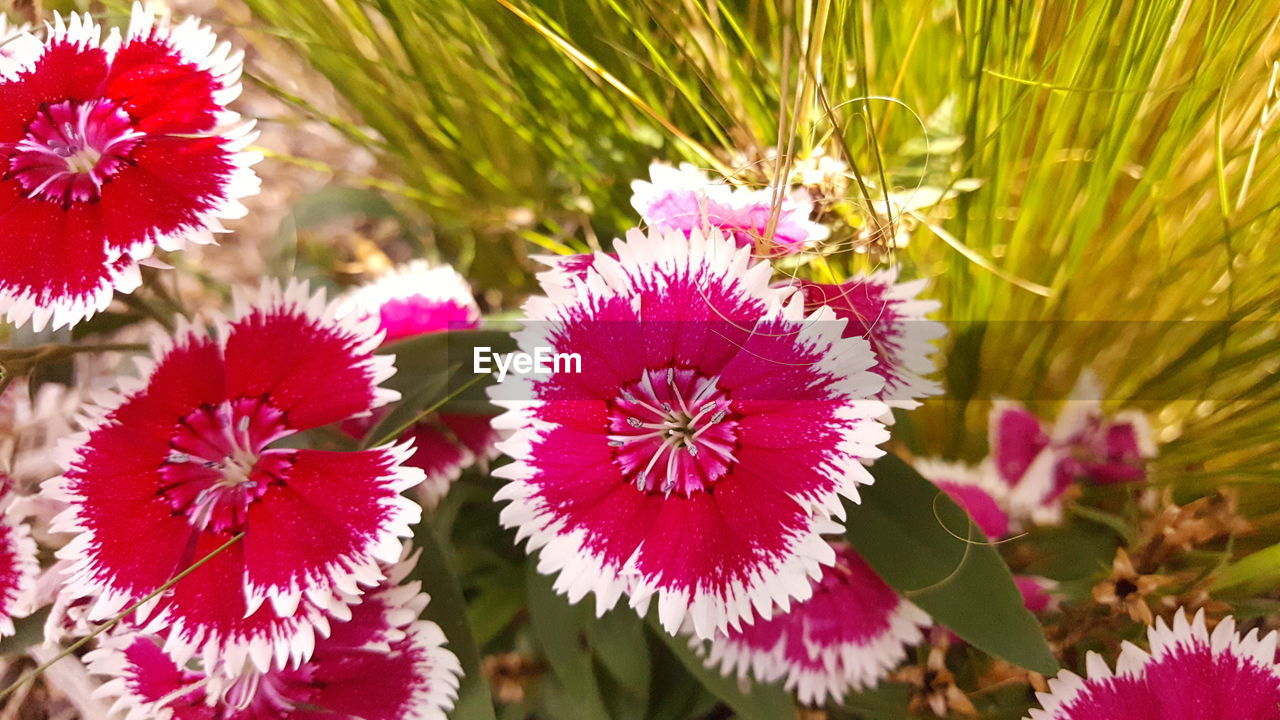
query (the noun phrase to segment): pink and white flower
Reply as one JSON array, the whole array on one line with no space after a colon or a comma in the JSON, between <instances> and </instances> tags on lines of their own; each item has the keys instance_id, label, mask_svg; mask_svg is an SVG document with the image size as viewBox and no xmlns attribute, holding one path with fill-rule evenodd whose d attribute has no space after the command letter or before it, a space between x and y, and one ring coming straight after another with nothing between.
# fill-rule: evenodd
<instances>
[{"instance_id":1,"label":"pink and white flower","mask_svg":"<svg viewBox=\"0 0 1280 720\"><path fill-rule=\"evenodd\" d=\"M261 156L244 151L254 135L226 105L238 95L242 56L193 19L177 25L136 5L126 35L114 30L102 41L102 30L87 14L55 19L37 53L30 52L27 34L6 46L14 51L0 66L0 314L19 325L31 319L34 327L71 325L107 307L114 291L131 292L141 282L137 265L156 249L177 250L187 242L212 243L220 219L241 217L245 210L238 200L257 191L258 180L249 168Z\"/></svg>"},{"instance_id":2,"label":"pink and white flower","mask_svg":"<svg viewBox=\"0 0 1280 720\"><path fill-rule=\"evenodd\" d=\"M808 600L795 603L789 611L713 638L704 662L725 674L734 673L741 678L751 677L760 682L771 683L785 678L785 689L796 692L802 704L821 705L829 698L842 703L846 693L874 687L905 659L909 647L923 639L923 629L932 623L928 615L892 590L850 546L835 542L836 563L824 569Z\"/></svg>"},{"instance_id":3,"label":"pink and white flower","mask_svg":"<svg viewBox=\"0 0 1280 720\"><path fill-rule=\"evenodd\" d=\"M755 190L731 185L723 179L713 181L693 165L686 163L677 168L654 162L650 167L650 181L633 180L632 204L650 229L662 232L679 231L687 236L696 230L709 231L717 228L741 246L752 248L761 256L769 257L796 253L828 237L829 231L822 225L812 221L813 203L807 191L802 188L777 192L772 188ZM774 209L776 201L780 206L775 218ZM768 234L773 219L772 235Z\"/></svg>"},{"instance_id":4,"label":"pink and white flower","mask_svg":"<svg viewBox=\"0 0 1280 720\"><path fill-rule=\"evenodd\" d=\"M702 639L806 597L835 553L819 534L840 529L830 518L844 516L840 496L857 500L857 485L872 482L861 461L879 456L888 432L875 420L886 408L874 398L883 381L868 369L874 361L866 339L841 337L842 323L825 307L807 316L797 293L769 287L770 263L752 262L751 251L719 233L633 232L616 244L618 260L600 254L572 296L535 297L526 304L527 321L516 337L522 352L578 353L581 371L511 377L490 389L493 401L508 410L493 423L514 433L498 447L515 461L493 473L510 481L496 496L509 503L500 516L533 551L541 547L540 572L558 575L554 587L575 602L594 591L601 614L625 594L642 614L655 594L663 627L675 633L687 615Z\"/></svg>"},{"instance_id":5,"label":"pink and white flower","mask_svg":"<svg viewBox=\"0 0 1280 720\"><path fill-rule=\"evenodd\" d=\"M799 284L808 308L830 307L839 318L849 320L845 335L866 337L870 343L878 361L872 370L886 379L879 397L892 407L906 409L918 407L920 398L941 393L941 385L925 377L936 370L931 357L937 350L933 342L947 333L942 323L928 320L926 315L941 308L938 301L917 298L928 282L921 280L898 283L898 268L892 267L868 275L855 277L841 284L825 284L802 280Z\"/></svg>"},{"instance_id":6,"label":"pink and white flower","mask_svg":"<svg viewBox=\"0 0 1280 720\"><path fill-rule=\"evenodd\" d=\"M1202 610L1189 623L1184 612L1178 611L1171 628L1161 618L1148 632L1150 653L1125 642L1114 672L1096 652L1087 656L1087 678L1065 670L1049 682L1049 692L1037 694L1042 709L1031 710L1028 720L1239 720L1280 720L1280 665L1276 664L1277 635L1274 631L1262 637L1256 629L1240 636L1233 618L1225 618L1209 633Z\"/></svg>"},{"instance_id":7,"label":"pink and white flower","mask_svg":"<svg viewBox=\"0 0 1280 720\"><path fill-rule=\"evenodd\" d=\"M446 331L475 329L480 325L481 313L466 279L449 266L433 267L422 261L415 261L355 290L344 299L343 307L359 317L376 317L387 342ZM456 413L436 413L411 427L404 437L413 441L415 452L406 464L422 469L427 479L417 490L426 507L434 507L466 468L478 462L492 459L496 454L494 447L497 437L487 416ZM352 435L363 436L373 427L377 417L349 422L343 427Z\"/></svg>"},{"instance_id":8,"label":"pink and white flower","mask_svg":"<svg viewBox=\"0 0 1280 720\"><path fill-rule=\"evenodd\" d=\"M419 335L443 331L474 329L480 325L481 313L466 279L450 266L433 266L420 259L397 268L347 294L343 300L344 311L354 313L361 317L376 316L387 343Z\"/></svg>"},{"instance_id":9,"label":"pink and white flower","mask_svg":"<svg viewBox=\"0 0 1280 720\"><path fill-rule=\"evenodd\" d=\"M132 632L108 638L88 656L92 672L110 677L98 694L117 698L113 710L124 710L128 720L444 720L456 699L461 668L455 655L445 647L446 639L438 624L417 619L428 603L428 595L421 593L417 582L397 587L398 577L369 593L351 612L350 620L333 624L330 635L318 639L309 659L292 666L232 675L221 674L217 668L182 666L164 652L162 638Z\"/></svg>"},{"instance_id":10,"label":"pink and white flower","mask_svg":"<svg viewBox=\"0 0 1280 720\"><path fill-rule=\"evenodd\" d=\"M1065 492L1079 479L1102 484L1142 481L1145 477L1145 463L1157 453L1149 424L1142 412L1123 411L1108 419L1102 411L1099 387L1092 373L1086 372L1080 378L1051 428L1047 426L1021 403L1005 400L997 401L990 414L989 427L990 461L996 474L1008 487L1009 509L1016 521L1030 521L1036 524L1053 524L1061 521Z\"/></svg>"},{"instance_id":11,"label":"pink and white flower","mask_svg":"<svg viewBox=\"0 0 1280 720\"><path fill-rule=\"evenodd\" d=\"M27 611L28 597L33 591L40 568L37 559L37 549L28 526L4 510L10 505L12 497L7 495L8 490L0 490L0 637L12 636L15 631L13 620Z\"/></svg>"},{"instance_id":12,"label":"pink and white flower","mask_svg":"<svg viewBox=\"0 0 1280 720\"><path fill-rule=\"evenodd\" d=\"M373 354L380 340L375 323L337 317L335 307L297 281L284 288L268 280L254 298L238 294L234 319L218 321L216 338L187 325L153 343L153 360L140 361L143 380L121 380L121 393L106 403L87 431L63 446L65 474L46 484L46 494L69 504L54 529L76 534L58 555L73 562L67 592L95 598L90 619L108 618L153 591L242 532L246 535L139 610L139 625L168 628L166 648L182 664L196 651L236 668L248 661L261 670L309 655L316 633L327 634L326 612L341 618L362 589L383 579L379 563L393 563L421 510L399 493L422 481L422 471L403 465L413 450L408 443L356 452L332 452L276 446L290 435L366 413L397 395L377 386L394 372L392 356Z\"/></svg>"}]
</instances>

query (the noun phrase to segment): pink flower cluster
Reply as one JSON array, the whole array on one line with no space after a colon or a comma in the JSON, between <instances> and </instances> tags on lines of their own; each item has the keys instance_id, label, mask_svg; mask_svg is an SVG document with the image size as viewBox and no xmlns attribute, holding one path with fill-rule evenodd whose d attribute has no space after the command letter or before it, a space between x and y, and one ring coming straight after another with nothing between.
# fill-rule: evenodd
<instances>
[{"instance_id":1,"label":"pink flower cluster","mask_svg":"<svg viewBox=\"0 0 1280 720\"><path fill-rule=\"evenodd\" d=\"M1054 523L1061 519L1065 492L1078 481L1104 484L1143 481L1146 461L1156 456L1156 447L1148 421L1140 411L1123 410L1111 418L1104 414L1100 400L1101 392L1092 373L1085 372L1080 378L1051 428L1018 402L998 401L991 413L989 422L990 470L1006 488L1009 511L1017 522Z\"/></svg>"}]
</instances>

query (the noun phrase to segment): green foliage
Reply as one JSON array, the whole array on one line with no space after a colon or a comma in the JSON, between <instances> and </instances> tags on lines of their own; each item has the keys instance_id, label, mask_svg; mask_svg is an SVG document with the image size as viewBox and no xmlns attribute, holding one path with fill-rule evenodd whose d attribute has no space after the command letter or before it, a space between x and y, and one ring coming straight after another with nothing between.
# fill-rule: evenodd
<instances>
[{"instance_id":1,"label":"green foliage","mask_svg":"<svg viewBox=\"0 0 1280 720\"><path fill-rule=\"evenodd\" d=\"M901 460L891 455L881 458L871 467L876 483L860 490L861 503L846 503L846 538L883 579L941 624L975 646L996 657L1046 675L1056 674L1057 664L1035 617L1027 611L1009 570L995 548L956 503Z\"/></svg>"}]
</instances>

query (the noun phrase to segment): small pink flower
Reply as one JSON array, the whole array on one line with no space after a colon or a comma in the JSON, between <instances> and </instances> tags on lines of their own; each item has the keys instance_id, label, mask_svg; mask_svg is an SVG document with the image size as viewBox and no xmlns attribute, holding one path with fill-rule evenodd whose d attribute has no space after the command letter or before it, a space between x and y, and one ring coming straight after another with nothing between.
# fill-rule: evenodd
<instances>
[{"instance_id":1,"label":"small pink flower","mask_svg":"<svg viewBox=\"0 0 1280 720\"><path fill-rule=\"evenodd\" d=\"M180 665L163 651L163 638L132 632L108 638L88 656L91 672L111 677L103 686L100 694L118 697L114 708L127 710L126 720L165 718L179 720L444 720L456 698L461 668L455 655L444 647L447 639L435 623L416 619L429 602L416 583L400 586L389 582L368 593L364 601L352 608L350 620L334 623L330 635L318 638L310 658L292 666L228 675L216 668Z\"/></svg>"},{"instance_id":2,"label":"small pink flower","mask_svg":"<svg viewBox=\"0 0 1280 720\"><path fill-rule=\"evenodd\" d=\"M725 674L735 672L741 679L750 676L766 684L785 678L785 689L796 692L802 704L822 705L829 697L843 703L845 693L874 687L906 657L908 647L919 642L931 621L928 615L899 596L845 543L832 543L837 558L834 565L824 568L809 600L795 603L789 611L713 638L705 662Z\"/></svg>"},{"instance_id":3,"label":"small pink flower","mask_svg":"<svg viewBox=\"0 0 1280 720\"><path fill-rule=\"evenodd\" d=\"M723 180L711 181L702 171L687 163L677 168L654 162L650 167L651 181L633 181L632 205L651 229L662 232L679 231L687 236L695 230L719 229L741 246L756 249L764 256L791 255L827 237L829 233L825 227L811 220L814 205L806 190L783 191L776 199L774 188L755 190L731 186ZM768 236L775 200L780 201L781 207L774 221L773 234Z\"/></svg>"},{"instance_id":4,"label":"small pink flower","mask_svg":"<svg viewBox=\"0 0 1280 720\"><path fill-rule=\"evenodd\" d=\"M574 294L528 301L526 327L516 337L523 352L578 353L581 369L513 377L491 388L491 398L508 411L494 421L497 428L515 432L498 447L516 461L494 472L510 481L496 497L508 503L501 520L541 552L540 571L558 575L554 587L574 602L594 591L599 613L609 609L624 592L641 613L656 594L662 624L673 633L688 614L696 634L704 638L757 615L769 618L775 605L810 597L811 583L836 558L819 533L838 530L830 516L844 517L839 495L856 499L858 485L871 481L860 460L879 456L887 433L875 419L886 410L874 397L883 381L868 370L874 360L865 339L840 337L840 325L828 308L806 315L798 294L769 287L770 263L752 261L750 251L714 230L711 235L633 231L616 244L618 260L600 255Z\"/></svg>"},{"instance_id":5,"label":"small pink flower","mask_svg":"<svg viewBox=\"0 0 1280 720\"><path fill-rule=\"evenodd\" d=\"M37 549L28 526L3 510L9 506L12 496L7 496L8 489L0 491L0 637L12 636L15 631L13 619L26 612L27 598L33 590L40 570L37 558Z\"/></svg>"},{"instance_id":6,"label":"small pink flower","mask_svg":"<svg viewBox=\"0 0 1280 720\"><path fill-rule=\"evenodd\" d=\"M1256 629L1241 637L1232 618L1223 619L1210 634L1201 610L1190 623L1182 611L1178 611L1171 629L1161 618L1148 632L1150 653L1125 642L1114 673L1098 653L1088 653L1086 678L1065 670L1049 682L1049 692L1036 694L1043 709L1032 709L1028 720L1280 720L1280 667L1276 663L1277 634L1273 632L1261 637Z\"/></svg>"},{"instance_id":7,"label":"small pink flower","mask_svg":"<svg viewBox=\"0 0 1280 720\"><path fill-rule=\"evenodd\" d=\"M408 443L356 452L332 452L276 446L292 434L365 413L397 395L377 386L394 372L392 356L372 354L381 339L373 323L335 317L335 307L296 281L285 288L268 281L255 298L237 297L235 318L217 322L217 337L187 326L153 344L153 361L142 361L143 380L121 381L121 394L103 408L86 433L65 445L65 475L46 484L46 494L69 504L54 528L76 534L58 556L74 561L67 590L74 596L95 596L90 619L107 618L148 594L243 530L245 537L178 582L169 592L140 609L138 623L169 627L166 646L180 663L197 651L235 668L247 660L260 670L309 653L314 631L326 632L324 612L340 615L361 590L383 578L378 562L393 563L421 510L399 493L422 481L422 471L402 465L413 451Z\"/></svg>"},{"instance_id":8,"label":"small pink flower","mask_svg":"<svg viewBox=\"0 0 1280 720\"><path fill-rule=\"evenodd\" d=\"M0 313L18 325L32 319L34 327L71 325L107 307L114 291L131 292L140 282L137 263L149 257L155 247L174 251L188 242L212 242L212 233L220 231L219 219L240 217L245 211L238 200L257 191L258 180L249 168L260 156L242 151L252 140L251 128L225 107L238 94L241 56L193 19L175 26L136 5L125 37L114 30L101 42L101 30L87 14L55 19L38 52L30 52L30 35L5 45L12 53L0 63Z\"/></svg>"},{"instance_id":9,"label":"small pink flower","mask_svg":"<svg viewBox=\"0 0 1280 720\"><path fill-rule=\"evenodd\" d=\"M898 271L896 267L851 279L841 284L825 284L803 281L798 284L804 294L807 310L825 306L833 309L837 317L849 321L845 335L868 338L877 359L873 371L885 378L885 385L879 397L892 407L910 409L920 406L918 399L941 392L941 386L925 377L936 369L930 357L937 351L932 342L947 333L942 323L927 320L926 316L940 308L939 301L917 299L927 281L919 280L902 283L897 282Z\"/></svg>"},{"instance_id":10,"label":"small pink flower","mask_svg":"<svg viewBox=\"0 0 1280 720\"><path fill-rule=\"evenodd\" d=\"M376 316L387 343L423 334L452 330L474 329L480 325L481 314L466 279L450 266L432 266L421 260L404 265L356 289L343 298L343 308L362 317Z\"/></svg>"},{"instance_id":11,"label":"small pink flower","mask_svg":"<svg viewBox=\"0 0 1280 720\"><path fill-rule=\"evenodd\" d=\"M355 290L344 298L343 307L361 317L376 317L389 342L445 331L473 329L480 326L481 314L466 279L448 266L433 267L422 261L415 261ZM409 429L404 438L413 440L415 452L406 464L424 470L427 479L417 490L426 507L434 507L466 468L478 462L492 459L496 454L494 447L497 437L487 416L452 413L436 413ZM372 417L348 422L343 427L352 435L362 437L373 427L380 413Z\"/></svg>"},{"instance_id":12,"label":"small pink flower","mask_svg":"<svg viewBox=\"0 0 1280 720\"><path fill-rule=\"evenodd\" d=\"M1109 419L1102 412L1099 387L1092 374L1086 371L1081 377L1052 427L1048 427L1034 414L1019 403L1003 400L995 404L989 418L990 460L996 474L1009 488L1010 513L1020 522L1028 519L1036 524L1051 524L1061 521L1064 492L1080 479L1102 484L1142 481L1145 477L1145 462L1156 455L1156 449L1146 417L1137 411L1124 411Z\"/></svg>"}]
</instances>

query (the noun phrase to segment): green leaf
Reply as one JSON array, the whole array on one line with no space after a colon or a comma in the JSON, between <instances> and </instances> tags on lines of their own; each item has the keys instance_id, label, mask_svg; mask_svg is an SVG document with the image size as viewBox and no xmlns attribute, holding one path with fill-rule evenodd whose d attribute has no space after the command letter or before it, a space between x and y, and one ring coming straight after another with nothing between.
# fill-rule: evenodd
<instances>
[{"instance_id":1,"label":"green leaf","mask_svg":"<svg viewBox=\"0 0 1280 720\"><path fill-rule=\"evenodd\" d=\"M522 578L518 567L513 566L510 571L497 572L484 586L468 606L468 616L477 645L482 648L505 630L525 607L525 595L512 589L519 586Z\"/></svg>"},{"instance_id":2,"label":"green leaf","mask_svg":"<svg viewBox=\"0 0 1280 720\"><path fill-rule=\"evenodd\" d=\"M465 600L449 554L433 531L429 520L425 519L415 529L414 544L421 552L419 562L409 579L420 581L431 599L423 617L438 624L448 640L448 647L459 659L464 673L459 688L459 695L454 710L449 714L450 720L494 720L495 716L488 682L481 671L480 656L467 620Z\"/></svg>"},{"instance_id":3,"label":"green leaf","mask_svg":"<svg viewBox=\"0 0 1280 720\"><path fill-rule=\"evenodd\" d=\"M1058 666L1034 616L1026 609L1008 568L996 550L956 503L896 456L886 455L870 468L877 482L861 490L861 504L845 503L848 514L846 538L886 582L969 643L991 655L1045 675L1056 674Z\"/></svg>"},{"instance_id":4,"label":"green leaf","mask_svg":"<svg viewBox=\"0 0 1280 720\"><path fill-rule=\"evenodd\" d=\"M647 623L650 629L681 662L689 673L711 693L735 711L738 720L776 720L794 718L795 706L791 695L776 684L767 685L753 682L741 685L735 676L725 677L718 671L706 667L703 662L688 645L688 638L684 636L672 636L664 630L651 613Z\"/></svg>"},{"instance_id":5,"label":"green leaf","mask_svg":"<svg viewBox=\"0 0 1280 720\"><path fill-rule=\"evenodd\" d=\"M1211 588L1212 592L1218 592L1241 596L1250 595L1264 595L1280 585L1280 543L1258 551L1244 557L1222 570L1215 579Z\"/></svg>"},{"instance_id":6,"label":"green leaf","mask_svg":"<svg viewBox=\"0 0 1280 720\"><path fill-rule=\"evenodd\" d=\"M579 720L603 720L611 716L606 707L593 666L592 656L585 629L588 619L583 617L588 608L584 603L573 607L553 590L551 578L538 573L534 562L529 562L527 575L528 612L534 633L554 673L570 697Z\"/></svg>"},{"instance_id":7,"label":"green leaf","mask_svg":"<svg viewBox=\"0 0 1280 720\"><path fill-rule=\"evenodd\" d=\"M648 640L643 621L631 608L623 606L609 611L586 625L587 637L595 658L603 697L614 718L637 718L645 716L651 696L652 668Z\"/></svg>"}]
</instances>

